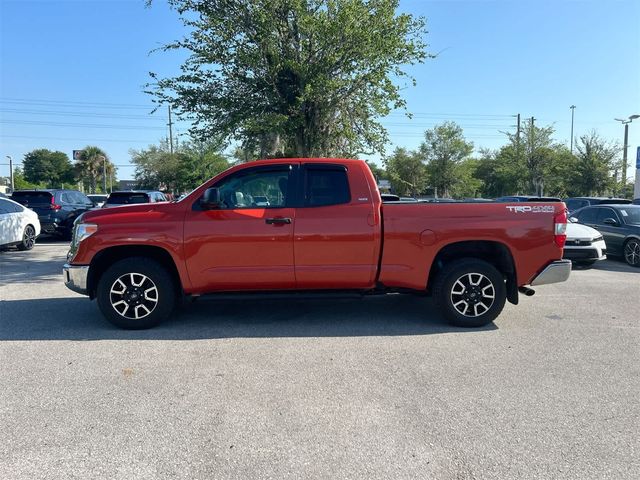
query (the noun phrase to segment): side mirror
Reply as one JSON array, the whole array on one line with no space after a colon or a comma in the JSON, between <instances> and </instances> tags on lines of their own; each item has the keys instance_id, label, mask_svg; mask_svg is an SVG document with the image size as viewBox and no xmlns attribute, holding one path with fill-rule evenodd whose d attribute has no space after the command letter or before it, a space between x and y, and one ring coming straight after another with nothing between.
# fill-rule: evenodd
<instances>
[{"instance_id":1,"label":"side mirror","mask_svg":"<svg viewBox=\"0 0 640 480\"><path fill-rule=\"evenodd\" d=\"M606 218L605 220L604 218L603 224L614 226L618 226L618 221L612 218Z\"/></svg>"},{"instance_id":2,"label":"side mirror","mask_svg":"<svg viewBox=\"0 0 640 480\"><path fill-rule=\"evenodd\" d=\"M570 217L569 220L571 223L577 223L579 222L577 218L575 217Z\"/></svg>"},{"instance_id":3,"label":"side mirror","mask_svg":"<svg viewBox=\"0 0 640 480\"><path fill-rule=\"evenodd\" d=\"M219 190L216 188L208 188L204 193L204 194L200 200L200 204L203 209L208 210L215 209L219 208L221 203Z\"/></svg>"}]
</instances>

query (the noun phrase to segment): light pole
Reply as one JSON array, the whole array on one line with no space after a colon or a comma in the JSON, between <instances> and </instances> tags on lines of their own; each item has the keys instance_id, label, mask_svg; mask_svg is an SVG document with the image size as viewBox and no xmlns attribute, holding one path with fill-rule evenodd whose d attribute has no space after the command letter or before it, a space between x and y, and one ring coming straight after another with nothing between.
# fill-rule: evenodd
<instances>
[{"instance_id":1,"label":"light pole","mask_svg":"<svg viewBox=\"0 0 640 480\"><path fill-rule=\"evenodd\" d=\"M106 169L106 157L103 155L102 155L98 158L102 158L103 162L103 191L106 195L107 190L107 186Z\"/></svg>"},{"instance_id":2,"label":"light pole","mask_svg":"<svg viewBox=\"0 0 640 480\"><path fill-rule=\"evenodd\" d=\"M621 119L617 118L613 119L620 122L624 125L624 139L623 156L622 175L622 179L623 187L627 184L627 161L628 139L628 125L635 119L640 118L640 115L635 114L630 116L626 119Z\"/></svg>"},{"instance_id":3,"label":"light pole","mask_svg":"<svg viewBox=\"0 0 640 480\"><path fill-rule=\"evenodd\" d=\"M12 157L8 155L5 157L7 157L9 161L10 177L10 185L11 191L13 194L14 188L14 181L13 168L13 164Z\"/></svg>"},{"instance_id":4,"label":"light pole","mask_svg":"<svg viewBox=\"0 0 640 480\"><path fill-rule=\"evenodd\" d=\"M570 148L572 154L573 152L574 130L574 113L576 106L572 104L569 108L571 109L571 138L570 143L571 147Z\"/></svg>"}]
</instances>

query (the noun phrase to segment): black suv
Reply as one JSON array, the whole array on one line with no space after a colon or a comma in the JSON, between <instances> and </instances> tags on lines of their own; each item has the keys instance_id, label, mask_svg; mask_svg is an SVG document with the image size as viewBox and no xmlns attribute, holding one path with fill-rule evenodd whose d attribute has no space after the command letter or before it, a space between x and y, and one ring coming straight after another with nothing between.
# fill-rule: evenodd
<instances>
[{"instance_id":1,"label":"black suv","mask_svg":"<svg viewBox=\"0 0 640 480\"><path fill-rule=\"evenodd\" d=\"M110 193L102 207L103 208L135 204L163 202L167 201L167 199L163 193L158 191L132 190L130 191L118 191Z\"/></svg>"},{"instance_id":2,"label":"black suv","mask_svg":"<svg viewBox=\"0 0 640 480\"><path fill-rule=\"evenodd\" d=\"M619 198L607 197L573 197L565 199L565 203L567 208L570 213L584 207L596 205L611 204L630 204L633 202L631 200Z\"/></svg>"},{"instance_id":3,"label":"black suv","mask_svg":"<svg viewBox=\"0 0 640 480\"><path fill-rule=\"evenodd\" d=\"M59 235L66 239L70 239L74 221L82 213L94 207L93 202L85 195L77 190L55 189L45 190L21 190L13 192L11 199L37 212L43 233Z\"/></svg>"}]
</instances>

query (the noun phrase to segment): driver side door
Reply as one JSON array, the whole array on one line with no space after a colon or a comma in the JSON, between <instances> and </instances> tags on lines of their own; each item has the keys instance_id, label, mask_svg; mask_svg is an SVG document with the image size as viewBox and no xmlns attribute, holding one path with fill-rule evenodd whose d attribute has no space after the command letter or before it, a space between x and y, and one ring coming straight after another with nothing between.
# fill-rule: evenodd
<instances>
[{"instance_id":1,"label":"driver side door","mask_svg":"<svg viewBox=\"0 0 640 480\"><path fill-rule=\"evenodd\" d=\"M212 186L219 190L221 202L218 208L205 210L197 200L186 214L184 229L184 249L187 268L194 289L203 292L251 290L295 289L293 241L295 210L292 206L297 165L291 164L274 164L245 169L230 174ZM254 197L261 197L259 202Z\"/></svg>"}]
</instances>

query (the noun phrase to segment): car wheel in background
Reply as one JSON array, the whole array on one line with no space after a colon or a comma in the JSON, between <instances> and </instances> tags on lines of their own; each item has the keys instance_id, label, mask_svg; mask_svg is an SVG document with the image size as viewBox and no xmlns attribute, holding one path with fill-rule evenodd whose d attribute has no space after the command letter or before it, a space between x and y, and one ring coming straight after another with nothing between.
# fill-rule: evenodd
<instances>
[{"instance_id":1,"label":"car wheel in background","mask_svg":"<svg viewBox=\"0 0 640 480\"><path fill-rule=\"evenodd\" d=\"M439 274L434 284L433 295L436 303L447 320L453 325L461 327L478 327L486 325L493 321L501 312L504 307L506 296L506 287L504 276L492 265L480 259L467 258L448 263Z\"/></svg>"},{"instance_id":2,"label":"car wheel in background","mask_svg":"<svg viewBox=\"0 0 640 480\"><path fill-rule=\"evenodd\" d=\"M169 317L173 310L176 302L176 294L172 277L162 265L152 259L139 257L133 257L117 261L103 273L98 283L96 295L99 307L104 316L113 324L123 329L144 329L153 327Z\"/></svg>"},{"instance_id":3,"label":"car wheel in background","mask_svg":"<svg viewBox=\"0 0 640 480\"><path fill-rule=\"evenodd\" d=\"M24 230L23 235L21 242L17 246L18 250L25 251L30 250L34 247L36 239L36 235L35 228L31 225L27 225Z\"/></svg>"},{"instance_id":4,"label":"car wheel in background","mask_svg":"<svg viewBox=\"0 0 640 480\"><path fill-rule=\"evenodd\" d=\"M623 249L623 253L625 261L631 266L640 267L640 240L634 239L630 239L625 242Z\"/></svg>"}]
</instances>

